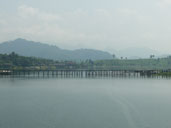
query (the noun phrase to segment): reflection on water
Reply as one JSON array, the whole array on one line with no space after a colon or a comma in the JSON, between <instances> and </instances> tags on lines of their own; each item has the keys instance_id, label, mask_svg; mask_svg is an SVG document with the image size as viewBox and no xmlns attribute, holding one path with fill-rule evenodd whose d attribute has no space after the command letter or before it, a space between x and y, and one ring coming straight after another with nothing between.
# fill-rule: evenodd
<instances>
[{"instance_id":1,"label":"reflection on water","mask_svg":"<svg viewBox=\"0 0 171 128\"><path fill-rule=\"evenodd\" d=\"M171 114L170 110L171 106L171 85L170 87L171 79L155 78L151 78L115 77L103 77L87 78L57 77L46 78L41 77L21 76L17 77L0 78L0 128L71 128L171 128Z\"/></svg>"}]
</instances>

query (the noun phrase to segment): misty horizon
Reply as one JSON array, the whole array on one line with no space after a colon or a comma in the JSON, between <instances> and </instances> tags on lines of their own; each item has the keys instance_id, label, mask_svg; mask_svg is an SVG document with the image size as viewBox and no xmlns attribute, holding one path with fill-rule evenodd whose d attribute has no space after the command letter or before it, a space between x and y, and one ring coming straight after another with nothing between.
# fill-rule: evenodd
<instances>
[{"instance_id":1,"label":"misty horizon","mask_svg":"<svg viewBox=\"0 0 171 128\"><path fill-rule=\"evenodd\" d=\"M155 50L160 52L163 54L167 54L171 53L171 46L170 42L171 42L170 32L171 16L169 15L171 4L170 0L150 0L138 1L132 0L128 1L124 0L118 1L107 0L107 1L102 0L100 1L94 0L80 1L76 0L70 1L65 0L61 2L57 0L43 1L43 2L39 0L35 1L32 0L28 1L15 0L13 1L5 0L0 2L0 32L1 36L0 38L0 42L8 41L9 40L13 40L19 37L24 39L36 41L41 42L46 42L51 45L55 45L62 48L69 49L89 48L107 51L111 53L115 52L115 50L120 50L130 48L147 48Z\"/></svg>"},{"instance_id":2,"label":"misty horizon","mask_svg":"<svg viewBox=\"0 0 171 128\"><path fill-rule=\"evenodd\" d=\"M111 56L115 55L116 58L120 58L121 57L131 59L149 58L151 54L155 56L155 58L161 58L169 56L171 54L164 54L158 51L152 49L146 48L144 48L132 47L120 50L117 49L112 52L106 50L102 50L94 48L86 48L84 47L76 49L66 49L68 48L58 46L53 44L49 44L48 42L41 42L39 41L35 42L34 40L30 40L19 38L18 38L14 40L9 40L4 42L0 42L0 48L1 46L0 52L3 53L9 53L13 51L18 53L21 55L33 55L29 53L25 54L23 54L24 51L28 49L24 47L30 47L34 52L34 50L37 51L38 54L40 50L38 50L40 46L43 48L45 53L47 52L47 53L51 51L57 52L62 50L64 51L73 52L80 51L81 53L85 51L89 52L87 54L87 55L93 52L100 55L97 56L101 57L105 54L108 55L107 59L112 57L108 57ZM39 56L37 57L43 57L41 56L37 55ZM53 54L52 56L54 56ZM48 58L47 56L46 58ZM105 59L105 56L104 58Z\"/></svg>"},{"instance_id":3,"label":"misty horizon","mask_svg":"<svg viewBox=\"0 0 171 128\"><path fill-rule=\"evenodd\" d=\"M134 46L125 48L117 49L113 49L113 51L109 49L111 48L104 50L106 49L101 49L90 47L83 47L73 48L69 48L61 46L58 46L56 41L56 44L54 41L54 44L47 41L48 42L44 42L33 40L31 40L24 38L19 37L11 40L7 40L0 42L0 44L7 42L18 40L23 40L37 42L35 43L47 44L51 46L55 46L62 49L72 50L83 49L91 49L104 51L108 52L112 54L114 54L114 52L116 52L129 49L148 49L156 51L157 50L146 47L134 47ZM157 51L160 52L161 53L163 52Z\"/></svg>"}]
</instances>

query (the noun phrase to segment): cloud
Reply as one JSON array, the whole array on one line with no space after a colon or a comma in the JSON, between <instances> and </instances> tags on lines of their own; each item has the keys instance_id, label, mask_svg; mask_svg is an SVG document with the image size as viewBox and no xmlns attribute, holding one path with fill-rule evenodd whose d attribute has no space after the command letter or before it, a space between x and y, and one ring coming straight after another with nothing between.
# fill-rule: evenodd
<instances>
[{"instance_id":1,"label":"cloud","mask_svg":"<svg viewBox=\"0 0 171 128\"><path fill-rule=\"evenodd\" d=\"M107 11L109 10L103 9L96 9L95 12L96 14L102 17L106 17L111 18L112 16L111 12Z\"/></svg>"},{"instance_id":2,"label":"cloud","mask_svg":"<svg viewBox=\"0 0 171 128\"><path fill-rule=\"evenodd\" d=\"M31 40L45 42L49 42L50 44L54 44L60 47L65 48L73 49L78 48L92 48L104 50L106 46L107 47L117 49L126 48L129 46L136 46L140 47L149 46L153 47L155 43L160 41L164 38L166 41L170 41L169 27L171 19L168 18L167 24L161 24L157 17L148 14L144 14L139 11L135 9L125 8L118 8L113 10L100 8L100 9L89 10L81 9L76 9L72 11L58 12L52 13L43 11L38 8L34 8L26 5L22 5L17 8L17 13L13 13L12 15L0 15L0 41L11 40L19 37L24 38ZM161 45L156 45L160 48Z\"/></svg>"},{"instance_id":3,"label":"cloud","mask_svg":"<svg viewBox=\"0 0 171 128\"><path fill-rule=\"evenodd\" d=\"M101 25L101 21L105 19L107 18L105 17L110 17L109 12L105 10L96 10L92 13L88 12L84 10L78 9L71 12L64 12L59 14L57 13L54 14L41 11L37 8L30 7L26 5L23 5L18 7L16 15L11 16L11 18L3 17L6 21L7 26L2 26L4 27L0 31L3 35L5 35L4 37L10 37L6 35L12 35L13 38L18 38L18 36L29 39L40 41L61 42L63 43L59 45L72 47L73 46L80 46L81 43L85 43L86 41L86 44L81 44L86 47L90 47L91 43L95 41L105 40L107 37L99 33L97 33L95 29ZM96 24L97 26L92 26ZM0 19L0 23L2 22Z\"/></svg>"},{"instance_id":4,"label":"cloud","mask_svg":"<svg viewBox=\"0 0 171 128\"><path fill-rule=\"evenodd\" d=\"M26 18L32 16L36 16L39 12L39 10L35 8L30 7L25 5L22 5L18 7L18 12L22 18L23 17Z\"/></svg>"},{"instance_id":5,"label":"cloud","mask_svg":"<svg viewBox=\"0 0 171 128\"><path fill-rule=\"evenodd\" d=\"M1 19L0 20L0 26L3 25L7 24L6 23L5 20Z\"/></svg>"},{"instance_id":6,"label":"cloud","mask_svg":"<svg viewBox=\"0 0 171 128\"><path fill-rule=\"evenodd\" d=\"M166 8L171 5L171 0L159 0L161 1L157 2L157 6L158 6L163 9Z\"/></svg>"},{"instance_id":7,"label":"cloud","mask_svg":"<svg viewBox=\"0 0 171 128\"><path fill-rule=\"evenodd\" d=\"M120 13L122 15L128 15L126 16L136 15L139 13L135 10L127 8L119 8L117 9L118 13Z\"/></svg>"},{"instance_id":8,"label":"cloud","mask_svg":"<svg viewBox=\"0 0 171 128\"><path fill-rule=\"evenodd\" d=\"M40 39L40 41L43 39L48 38L46 39L52 38L49 40L54 41L58 38L62 40L62 38L66 38L66 34L69 33L68 30L64 30L64 29L60 27L59 22L62 22L63 19L58 14L54 14L41 11L39 9L31 7L25 5L19 6L17 10L18 11L14 18L12 16L13 21L17 21L11 23L10 20L7 20L8 24L12 24L10 25L14 27L9 27L5 30L11 32L16 31L16 33L20 33L24 39L24 37L30 37L37 40ZM15 33L14 34L15 36Z\"/></svg>"},{"instance_id":9,"label":"cloud","mask_svg":"<svg viewBox=\"0 0 171 128\"><path fill-rule=\"evenodd\" d=\"M68 12L56 13L55 14L42 11L37 8L35 8L25 5L20 5L17 10L17 14L10 17L4 17L5 21L7 25L3 27L0 31L4 37L9 37L16 38L20 37L38 41L57 42L59 43L55 45L59 45L63 47L73 48L84 47L103 49L105 45L111 45L112 42L121 42L121 39L124 40L130 39L126 32L122 28L129 29L128 23L129 25L132 21L137 22L137 13L135 10L127 9L122 8L115 11L111 11L106 9L96 9L92 11L88 11L80 9L77 9L73 11Z\"/></svg>"},{"instance_id":10,"label":"cloud","mask_svg":"<svg viewBox=\"0 0 171 128\"><path fill-rule=\"evenodd\" d=\"M59 15L55 14L48 13L44 12L41 12L39 9L27 6L28 5L22 5L18 7L18 13L21 18L27 18L25 19L30 18L35 18L41 20L48 21L52 21L61 20L61 17Z\"/></svg>"}]
</instances>

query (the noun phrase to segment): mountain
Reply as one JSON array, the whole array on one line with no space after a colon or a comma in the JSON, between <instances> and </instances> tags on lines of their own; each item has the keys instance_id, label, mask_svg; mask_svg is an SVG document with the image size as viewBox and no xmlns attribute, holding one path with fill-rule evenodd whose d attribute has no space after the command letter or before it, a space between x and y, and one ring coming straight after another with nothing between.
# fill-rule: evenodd
<instances>
[{"instance_id":1,"label":"mountain","mask_svg":"<svg viewBox=\"0 0 171 128\"><path fill-rule=\"evenodd\" d=\"M134 59L145 58L149 58L151 54L152 55L155 55L157 57L161 56L161 53L155 50L153 50L149 48L139 48L133 47L135 48L129 48L121 50L116 52L117 57L126 57L130 59Z\"/></svg>"},{"instance_id":2,"label":"mountain","mask_svg":"<svg viewBox=\"0 0 171 128\"><path fill-rule=\"evenodd\" d=\"M44 58L48 59L59 60L85 60L89 59L94 60L108 59L112 59L112 55L107 52L96 50L90 49L86 49L68 50L59 48L56 46L46 44L38 42L30 41L23 39L20 38L13 41L4 42L0 44L0 53L5 54L5 53L10 54L8 53L14 52L20 55L24 56L28 56Z\"/></svg>"}]
</instances>

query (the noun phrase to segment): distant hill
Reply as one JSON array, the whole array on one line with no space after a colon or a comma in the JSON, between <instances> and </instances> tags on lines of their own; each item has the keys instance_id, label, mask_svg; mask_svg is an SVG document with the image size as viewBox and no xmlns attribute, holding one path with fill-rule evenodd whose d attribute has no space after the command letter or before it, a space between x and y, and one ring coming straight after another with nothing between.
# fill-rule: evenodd
<instances>
[{"instance_id":1,"label":"distant hill","mask_svg":"<svg viewBox=\"0 0 171 128\"><path fill-rule=\"evenodd\" d=\"M149 58L151 54L152 55L156 55L154 56L159 57L161 56L161 53L155 50L153 50L149 48L138 48L134 47L136 48L129 48L121 50L116 52L116 55L119 57L127 57L129 59L134 59L145 58Z\"/></svg>"},{"instance_id":2,"label":"distant hill","mask_svg":"<svg viewBox=\"0 0 171 128\"><path fill-rule=\"evenodd\" d=\"M24 56L28 56L44 58L48 59L59 60L85 60L89 59L94 60L111 59L112 59L112 55L107 52L97 50L89 49L68 50L58 48L57 46L54 46L38 42L30 41L23 39L20 38L13 41L4 42L0 44L0 53L5 54L5 53L10 54L8 53L14 52L20 55Z\"/></svg>"}]
</instances>

